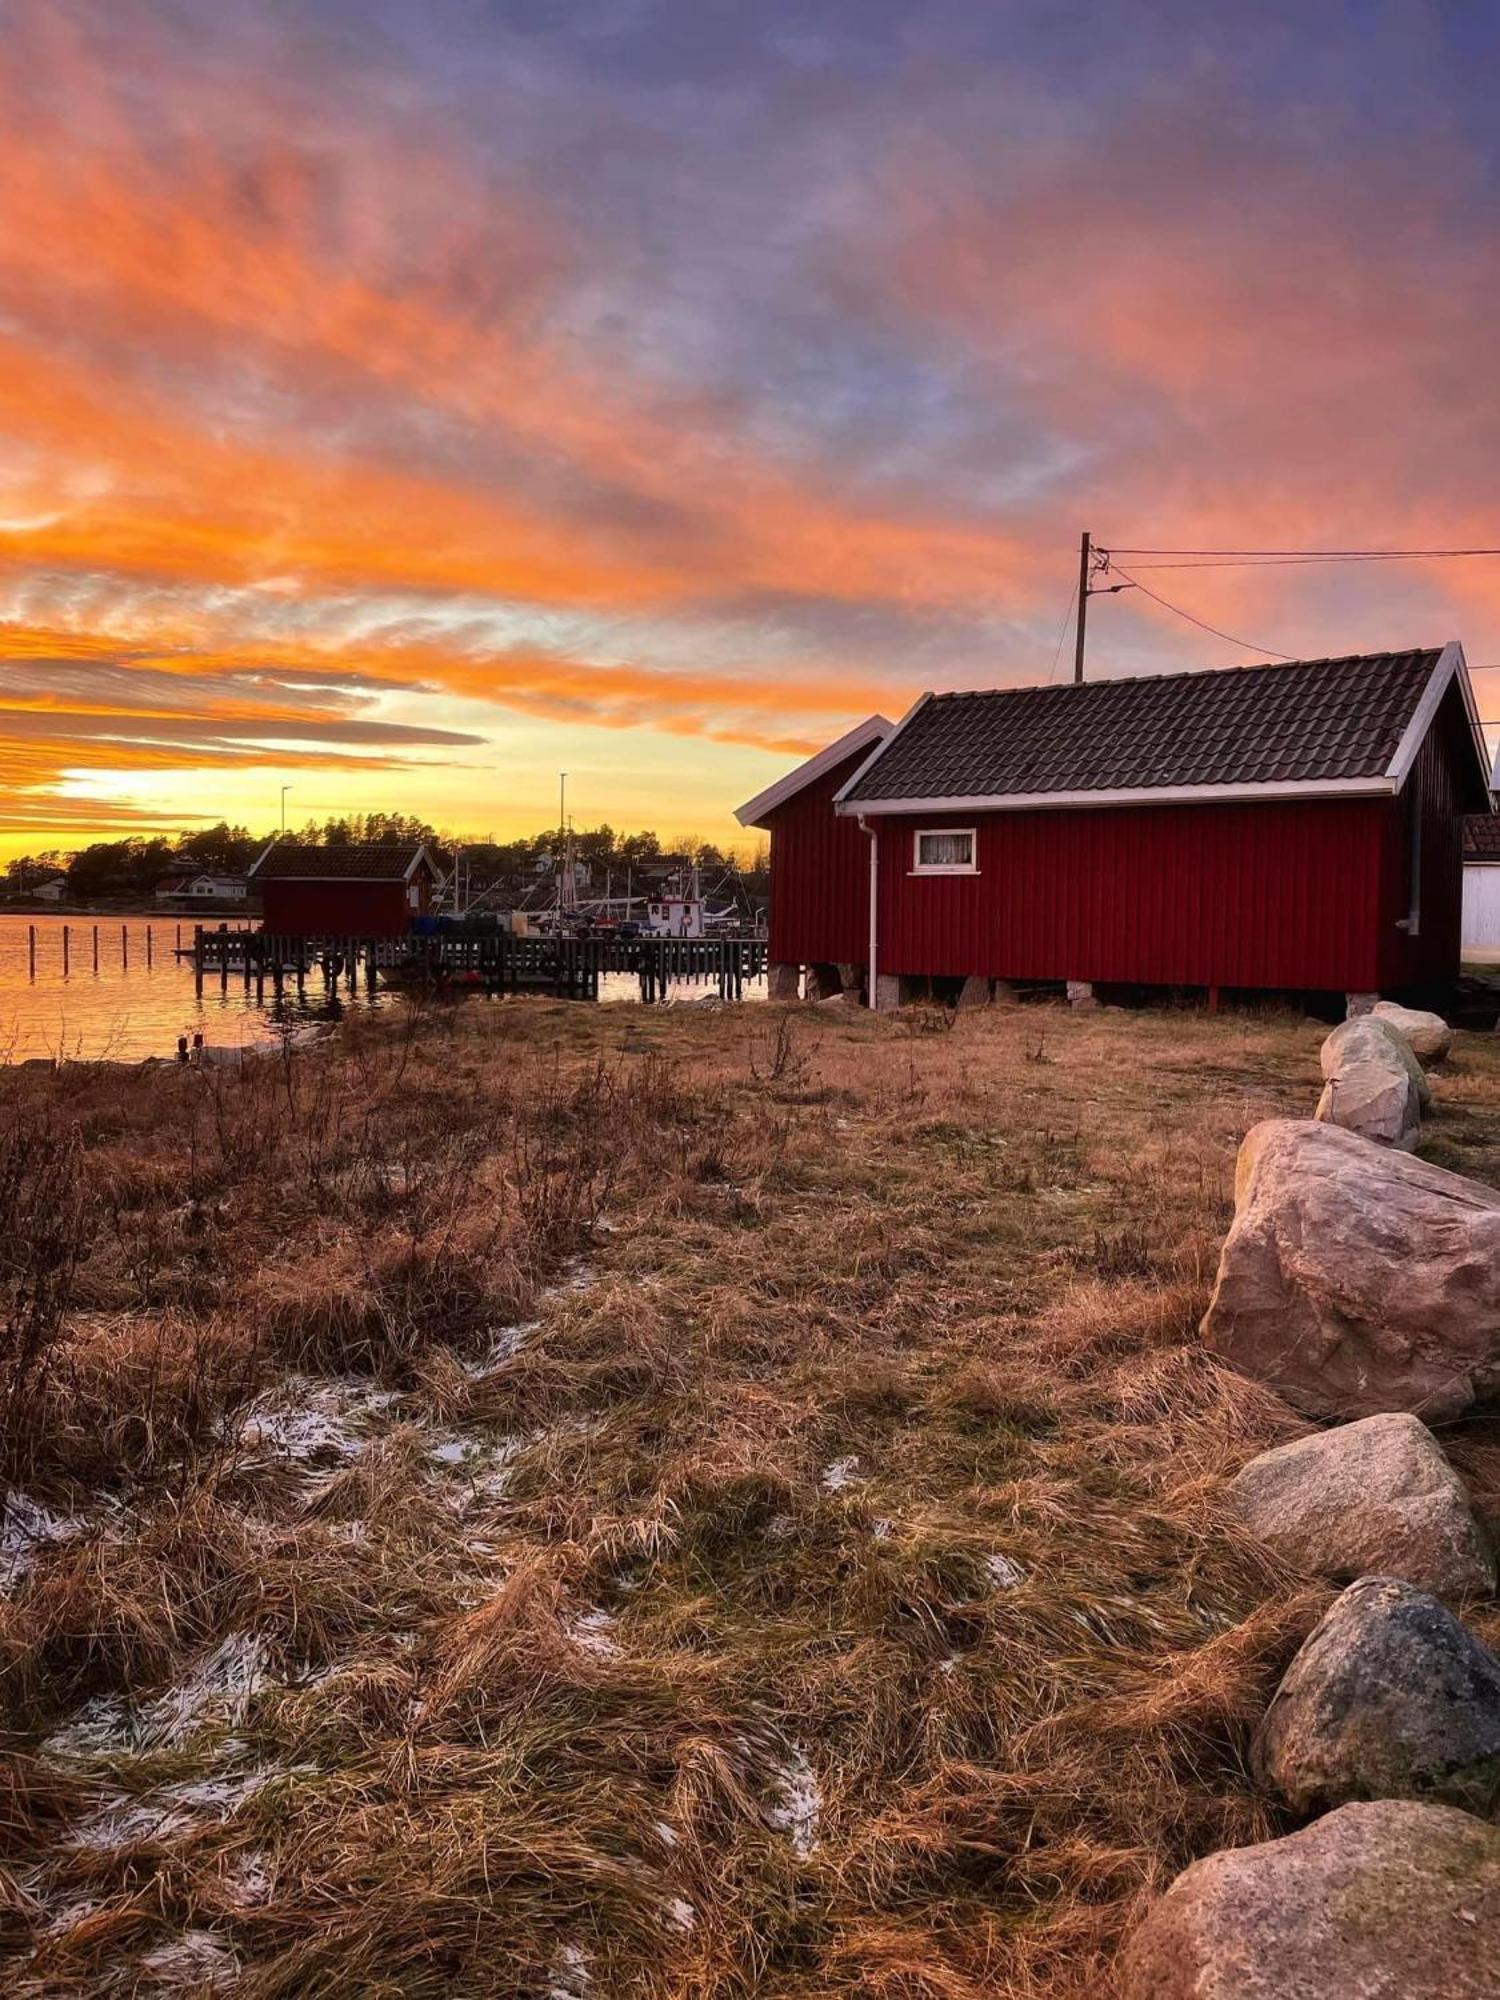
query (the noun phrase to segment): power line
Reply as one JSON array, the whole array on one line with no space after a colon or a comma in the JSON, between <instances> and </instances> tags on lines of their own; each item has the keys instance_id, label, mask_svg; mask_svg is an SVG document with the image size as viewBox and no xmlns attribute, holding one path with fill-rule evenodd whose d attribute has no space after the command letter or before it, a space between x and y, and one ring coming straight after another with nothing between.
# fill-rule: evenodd
<instances>
[{"instance_id":1,"label":"power line","mask_svg":"<svg viewBox=\"0 0 1500 2000\"><path fill-rule=\"evenodd\" d=\"M1205 559L1225 565L1244 563L1276 563L1414 561L1458 559L1500 556L1500 547L1483 547L1436 549L1328 549L1292 550L1279 549L1174 549L1115 545L1110 552L1144 557ZM1175 565L1164 562L1141 565L1145 567L1166 567Z\"/></svg>"},{"instance_id":2,"label":"power line","mask_svg":"<svg viewBox=\"0 0 1500 2000\"><path fill-rule=\"evenodd\" d=\"M1202 630L1228 643L1276 660L1288 661L1297 658L1243 639L1216 628L1163 598L1115 564L1114 572L1157 604Z\"/></svg>"}]
</instances>

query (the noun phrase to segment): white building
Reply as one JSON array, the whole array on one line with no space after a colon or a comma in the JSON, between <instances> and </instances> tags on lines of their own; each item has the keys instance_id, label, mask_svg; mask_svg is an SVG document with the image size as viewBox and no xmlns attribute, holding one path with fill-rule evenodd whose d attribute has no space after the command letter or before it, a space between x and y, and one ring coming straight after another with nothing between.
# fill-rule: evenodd
<instances>
[{"instance_id":1,"label":"white building","mask_svg":"<svg viewBox=\"0 0 1500 2000\"><path fill-rule=\"evenodd\" d=\"M1468 816L1464 823L1464 851L1462 917L1462 945L1465 958L1500 958L1500 813Z\"/></svg>"},{"instance_id":2,"label":"white building","mask_svg":"<svg viewBox=\"0 0 1500 2000\"><path fill-rule=\"evenodd\" d=\"M155 898L160 903L227 902L244 902L248 892L247 879L241 875L222 875L203 872L165 878L156 885Z\"/></svg>"}]
</instances>

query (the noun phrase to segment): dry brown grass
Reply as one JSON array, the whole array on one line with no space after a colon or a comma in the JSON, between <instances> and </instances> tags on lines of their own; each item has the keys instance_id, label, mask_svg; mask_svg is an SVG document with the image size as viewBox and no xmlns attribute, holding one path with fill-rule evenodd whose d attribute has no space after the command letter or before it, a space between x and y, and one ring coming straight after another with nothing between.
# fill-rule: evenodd
<instances>
[{"instance_id":1,"label":"dry brown grass","mask_svg":"<svg viewBox=\"0 0 1500 2000\"><path fill-rule=\"evenodd\" d=\"M1216 1495L1225 1470L1301 1426L1275 1398L1211 1363L1195 1336L1227 1214L1235 1143L1254 1119L1314 1101L1318 1028L1290 1017L1074 1016L1047 1007L937 1021L519 1003L349 1031L337 1048L210 1075L0 1074L0 1122L32 1151L0 1169L10 1235L11 1414L0 1435L4 1477L63 1526L0 1594L0 1940L17 1994L234 1991L245 1996L878 1996L880 2000L1065 2000L1105 1991L1109 1960L1142 1897L1196 1855L1278 1826L1245 1767L1248 1730L1327 1593L1272 1563L1226 1524ZM1432 1155L1500 1180L1500 1049L1464 1040L1429 1134ZM1500 1441L1479 1423L1452 1441L1483 1502L1500 1513ZM76 1266L42 1223L82 1217Z\"/></svg>"}]
</instances>

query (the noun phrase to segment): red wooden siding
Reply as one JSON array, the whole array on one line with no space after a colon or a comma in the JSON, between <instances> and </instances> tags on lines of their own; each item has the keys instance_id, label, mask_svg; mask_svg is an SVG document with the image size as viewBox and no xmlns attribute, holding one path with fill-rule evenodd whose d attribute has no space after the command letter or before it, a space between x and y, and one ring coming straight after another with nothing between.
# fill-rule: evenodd
<instances>
[{"instance_id":1,"label":"red wooden siding","mask_svg":"<svg viewBox=\"0 0 1500 2000\"><path fill-rule=\"evenodd\" d=\"M271 879L262 885L264 931L274 935L303 935L385 937L404 935L417 911L408 905L407 884L356 879L325 881ZM419 870L420 908L426 908L429 885Z\"/></svg>"},{"instance_id":2,"label":"red wooden siding","mask_svg":"<svg viewBox=\"0 0 1500 2000\"><path fill-rule=\"evenodd\" d=\"M1403 908L1386 910L1389 800L1323 800L1000 813L980 817L881 820L879 970L891 973L1240 987L1372 990L1381 983L1381 941ZM980 873L973 876L917 877L910 874L914 824L976 824Z\"/></svg>"},{"instance_id":3,"label":"red wooden siding","mask_svg":"<svg viewBox=\"0 0 1500 2000\"><path fill-rule=\"evenodd\" d=\"M869 839L854 819L835 816L832 803L835 794L870 753L869 745L782 804L770 818L771 860L769 951L773 963L865 963L868 956Z\"/></svg>"}]
</instances>

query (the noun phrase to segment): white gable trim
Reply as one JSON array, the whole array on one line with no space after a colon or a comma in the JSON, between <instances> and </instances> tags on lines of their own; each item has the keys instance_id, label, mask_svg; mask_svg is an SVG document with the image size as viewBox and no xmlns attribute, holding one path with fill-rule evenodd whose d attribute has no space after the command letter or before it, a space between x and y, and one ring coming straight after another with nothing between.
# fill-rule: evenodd
<instances>
[{"instance_id":1,"label":"white gable trim","mask_svg":"<svg viewBox=\"0 0 1500 2000\"><path fill-rule=\"evenodd\" d=\"M735 815L741 826L754 825L810 784L871 743L881 746L893 732L893 724L879 713L870 716L737 809Z\"/></svg>"},{"instance_id":2,"label":"white gable trim","mask_svg":"<svg viewBox=\"0 0 1500 2000\"><path fill-rule=\"evenodd\" d=\"M1450 684L1456 678L1461 688L1482 785L1489 790L1491 778L1489 757L1462 646L1458 640L1451 640L1444 645L1423 694L1401 739L1387 772L1398 788L1405 783Z\"/></svg>"},{"instance_id":3,"label":"white gable trim","mask_svg":"<svg viewBox=\"0 0 1500 2000\"><path fill-rule=\"evenodd\" d=\"M934 697L934 691L929 690L922 693L884 738L874 746L870 754L860 765L835 795L835 812L843 813L845 809L843 802L850 791L879 760L890 746ZM863 807L853 806L847 810L857 813Z\"/></svg>"}]
</instances>

